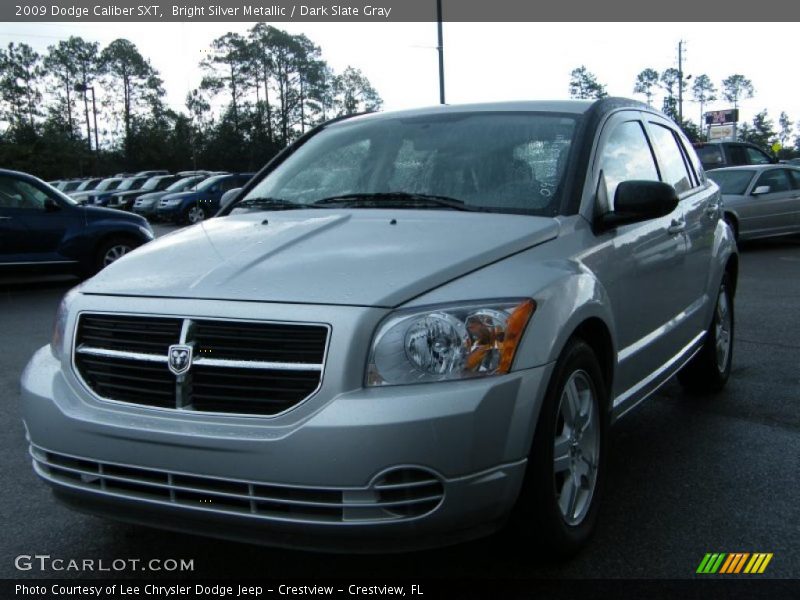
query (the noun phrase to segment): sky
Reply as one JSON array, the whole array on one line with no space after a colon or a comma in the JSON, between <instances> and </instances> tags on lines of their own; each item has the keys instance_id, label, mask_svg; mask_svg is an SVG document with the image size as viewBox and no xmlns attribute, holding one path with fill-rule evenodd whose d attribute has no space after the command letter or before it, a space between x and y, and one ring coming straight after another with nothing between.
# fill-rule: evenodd
<instances>
[{"instance_id":1,"label":"sky","mask_svg":"<svg viewBox=\"0 0 800 600\"><path fill-rule=\"evenodd\" d=\"M636 75L646 67L662 70L677 66L678 41L685 41L684 73L692 76L706 73L718 87L726 76L740 72L753 82L756 97L740 103L741 120L751 120L754 114L766 108L775 124L782 110L793 120L800 119L800 78L792 76L781 57L793 65L796 52L797 23L444 23L446 101L460 103L528 99L556 99L568 97L569 71L584 64L613 95L633 97L633 87ZM389 23L276 23L278 27L295 34L304 33L322 49L322 56L338 72L351 65L362 70L383 98L385 111L437 104L439 97L435 23ZM59 40L76 34L104 46L120 36L133 41L164 78L168 104L182 111L187 91L198 86L202 75L198 66L213 39L231 31L245 32L253 23L7 23L0 23L0 45L24 41L41 53ZM683 114L698 123L700 107L686 95ZM710 104L707 109L728 108L725 101Z\"/></svg>"}]
</instances>

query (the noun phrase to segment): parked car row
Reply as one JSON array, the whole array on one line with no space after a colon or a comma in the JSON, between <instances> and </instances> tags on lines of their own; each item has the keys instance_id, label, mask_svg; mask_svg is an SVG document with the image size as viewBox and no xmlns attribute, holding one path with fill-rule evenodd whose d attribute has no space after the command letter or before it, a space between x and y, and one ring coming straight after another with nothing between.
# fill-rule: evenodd
<instances>
[{"instance_id":1,"label":"parked car row","mask_svg":"<svg viewBox=\"0 0 800 600\"><path fill-rule=\"evenodd\" d=\"M54 182L56 189L70 195L77 203L131 211L151 219L194 224L211 216L219 210L222 197L228 191L242 187L253 174L204 171L185 171L173 174L163 171L145 171L134 174L118 174L112 177L79 181Z\"/></svg>"}]
</instances>

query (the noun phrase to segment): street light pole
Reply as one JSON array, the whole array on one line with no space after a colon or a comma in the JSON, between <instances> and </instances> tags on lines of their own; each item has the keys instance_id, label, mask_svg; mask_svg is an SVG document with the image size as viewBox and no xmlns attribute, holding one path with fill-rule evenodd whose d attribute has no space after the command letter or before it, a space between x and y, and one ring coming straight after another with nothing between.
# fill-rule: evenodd
<instances>
[{"instance_id":1,"label":"street light pole","mask_svg":"<svg viewBox=\"0 0 800 600\"><path fill-rule=\"evenodd\" d=\"M91 135L88 114L88 106L86 106L86 93L91 90L92 98L92 107L94 123L95 153L99 152L99 144L97 122L96 100L94 87L82 83L78 83L73 86L75 91L83 93L86 113L87 133L87 141L90 152L92 150L91 143Z\"/></svg>"},{"instance_id":2,"label":"street light pole","mask_svg":"<svg viewBox=\"0 0 800 600\"><path fill-rule=\"evenodd\" d=\"M443 44L442 4L442 0L437 0L437 15L438 37L438 46L437 46L439 62L439 77L440 99L440 104L445 104L445 94L444 71Z\"/></svg>"}]
</instances>

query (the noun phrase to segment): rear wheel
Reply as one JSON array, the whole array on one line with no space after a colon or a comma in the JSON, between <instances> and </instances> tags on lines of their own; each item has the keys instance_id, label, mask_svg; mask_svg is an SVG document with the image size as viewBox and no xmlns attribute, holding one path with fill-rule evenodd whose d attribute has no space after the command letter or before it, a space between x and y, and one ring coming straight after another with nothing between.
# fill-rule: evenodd
<instances>
[{"instance_id":1,"label":"rear wheel","mask_svg":"<svg viewBox=\"0 0 800 600\"><path fill-rule=\"evenodd\" d=\"M516 509L516 521L527 537L536 541L541 550L552 556L565 557L575 553L585 544L595 529L605 470L606 441L608 424L607 393L599 363L592 349L580 339L574 339L568 345L557 362L539 418L528 464L525 482Z\"/></svg>"},{"instance_id":2,"label":"rear wheel","mask_svg":"<svg viewBox=\"0 0 800 600\"><path fill-rule=\"evenodd\" d=\"M691 392L709 393L718 392L723 388L729 377L731 369L734 337L734 302L729 279L726 275L723 279L718 292L713 319L707 331L705 340L702 348L683 368L678 374L678 379L685 389Z\"/></svg>"}]
</instances>

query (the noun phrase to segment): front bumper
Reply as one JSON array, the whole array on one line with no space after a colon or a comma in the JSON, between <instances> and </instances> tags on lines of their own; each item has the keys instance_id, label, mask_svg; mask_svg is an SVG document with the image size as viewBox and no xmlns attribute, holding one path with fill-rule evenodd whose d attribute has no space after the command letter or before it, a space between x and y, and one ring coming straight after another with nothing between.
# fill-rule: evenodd
<instances>
[{"instance_id":1,"label":"front bumper","mask_svg":"<svg viewBox=\"0 0 800 600\"><path fill-rule=\"evenodd\" d=\"M343 326L334 327L325 378L318 393L288 412L273 418L184 413L107 403L94 397L45 346L34 355L22 377L23 412L37 473L54 488L59 498L78 509L115 518L159 527L259 543L324 550L396 550L442 545L486 534L500 526L515 503L524 475L527 453L552 365L514 372L505 376L469 381L365 389L353 384L364 368L336 363L349 358L335 332L347 329L358 342L368 338L384 311L339 307L331 320ZM403 470L428 473L440 497L421 514L399 512L390 506L398 500L381 492L386 474ZM400 494L400 503L414 497Z\"/></svg>"},{"instance_id":2,"label":"front bumper","mask_svg":"<svg viewBox=\"0 0 800 600\"><path fill-rule=\"evenodd\" d=\"M145 204L145 203L138 204L134 203L132 210L134 213L139 214L145 216L153 216L157 214L158 210L158 205L157 201L153 201L155 202Z\"/></svg>"},{"instance_id":3,"label":"front bumper","mask_svg":"<svg viewBox=\"0 0 800 600\"><path fill-rule=\"evenodd\" d=\"M157 216L163 219L170 220L179 218L183 211L183 204L175 204L173 205L158 205L155 211Z\"/></svg>"}]
</instances>

